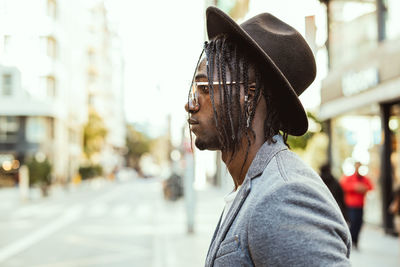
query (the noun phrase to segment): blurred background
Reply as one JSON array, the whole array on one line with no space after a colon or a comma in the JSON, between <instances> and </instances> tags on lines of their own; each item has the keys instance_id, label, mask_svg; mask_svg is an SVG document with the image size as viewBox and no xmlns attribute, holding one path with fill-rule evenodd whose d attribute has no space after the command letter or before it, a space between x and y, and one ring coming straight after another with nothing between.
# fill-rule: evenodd
<instances>
[{"instance_id":1,"label":"blurred background","mask_svg":"<svg viewBox=\"0 0 400 267\"><path fill-rule=\"evenodd\" d=\"M310 124L309 130L303 137L289 137L291 148L318 172L323 163L330 163L333 175L337 180L354 172L354 161L363 163L360 171L372 180L375 189L368 193L364 213L364 225L358 250L351 253L352 266L400 266L400 243L388 208L393 198L393 190L400 181L400 0L154 0L150 1L116 0L0 0L0 266L203 266L211 237L224 205L223 197L233 189L233 183L217 152L192 152L184 106L196 62L206 38L205 9L212 4L221 8L239 23L259 13L269 12L296 28L306 39L315 54L318 68L317 79L300 98L308 113Z\"/></svg>"}]
</instances>

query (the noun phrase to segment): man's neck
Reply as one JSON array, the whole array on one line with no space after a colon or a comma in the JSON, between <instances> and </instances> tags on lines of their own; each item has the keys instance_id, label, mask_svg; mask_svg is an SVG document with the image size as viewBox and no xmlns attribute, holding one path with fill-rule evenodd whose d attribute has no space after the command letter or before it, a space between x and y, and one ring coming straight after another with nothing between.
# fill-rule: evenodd
<instances>
[{"instance_id":1,"label":"man's neck","mask_svg":"<svg viewBox=\"0 0 400 267\"><path fill-rule=\"evenodd\" d=\"M248 142L247 137L243 136L236 152L232 158L232 151L222 151L222 159L226 165L234 181L236 188L242 184L244 180L249 168L255 157L257 153L265 141L264 125L266 116L266 103L264 97L260 97L257 103L257 106L252 124L252 131L255 135L249 132L250 142L250 146L248 149Z\"/></svg>"},{"instance_id":2,"label":"man's neck","mask_svg":"<svg viewBox=\"0 0 400 267\"><path fill-rule=\"evenodd\" d=\"M230 174L234 181L236 187L240 186L243 182L250 166L258 151L265 142L261 138L257 138L254 140L252 140L252 144L250 145L249 149L246 160L246 154L248 143L247 145L247 140L243 139L241 145L238 150L235 154L233 159L231 159L232 153L231 151L222 151L222 159L226 165Z\"/></svg>"}]
</instances>

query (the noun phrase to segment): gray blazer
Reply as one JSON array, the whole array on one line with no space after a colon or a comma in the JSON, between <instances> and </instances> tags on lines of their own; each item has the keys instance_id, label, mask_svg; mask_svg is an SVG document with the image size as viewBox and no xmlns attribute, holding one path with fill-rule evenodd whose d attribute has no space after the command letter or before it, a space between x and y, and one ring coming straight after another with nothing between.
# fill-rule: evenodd
<instances>
[{"instance_id":1,"label":"gray blazer","mask_svg":"<svg viewBox=\"0 0 400 267\"><path fill-rule=\"evenodd\" d=\"M316 172L306 165L284 145L281 136L275 136L276 144L265 143L258 152L250 167L243 183L222 225L218 224L211 243L206 260L206 267L235 266L280 266L284 267L299 266L350 266L349 259L351 240L347 225L335 200Z\"/></svg>"}]
</instances>

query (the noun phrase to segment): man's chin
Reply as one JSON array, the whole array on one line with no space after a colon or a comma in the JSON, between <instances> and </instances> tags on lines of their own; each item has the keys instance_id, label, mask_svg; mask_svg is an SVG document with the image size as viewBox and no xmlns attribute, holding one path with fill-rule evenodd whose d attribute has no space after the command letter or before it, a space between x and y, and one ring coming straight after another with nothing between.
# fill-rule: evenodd
<instances>
[{"instance_id":1,"label":"man's chin","mask_svg":"<svg viewBox=\"0 0 400 267\"><path fill-rule=\"evenodd\" d=\"M200 150L212 150L212 151L216 150L220 150L218 142L206 142L198 138L196 138L195 142L195 146Z\"/></svg>"}]
</instances>

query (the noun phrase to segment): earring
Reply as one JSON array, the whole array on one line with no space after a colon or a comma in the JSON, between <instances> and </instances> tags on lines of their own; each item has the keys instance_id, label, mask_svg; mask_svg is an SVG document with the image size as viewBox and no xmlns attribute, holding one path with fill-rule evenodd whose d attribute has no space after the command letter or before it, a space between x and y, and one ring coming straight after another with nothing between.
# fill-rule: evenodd
<instances>
[{"instance_id":1,"label":"earring","mask_svg":"<svg viewBox=\"0 0 400 267\"><path fill-rule=\"evenodd\" d=\"M249 105L246 110L246 115L247 119L246 126L248 129L250 126L250 117L251 111L250 113L251 108L250 105Z\"/></svg>"}]
</instances>

